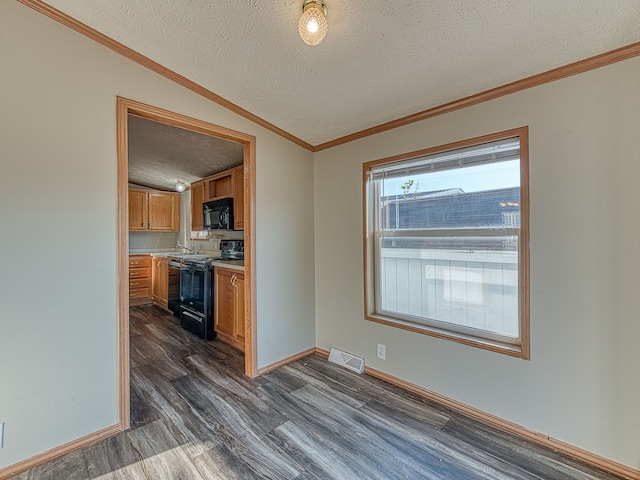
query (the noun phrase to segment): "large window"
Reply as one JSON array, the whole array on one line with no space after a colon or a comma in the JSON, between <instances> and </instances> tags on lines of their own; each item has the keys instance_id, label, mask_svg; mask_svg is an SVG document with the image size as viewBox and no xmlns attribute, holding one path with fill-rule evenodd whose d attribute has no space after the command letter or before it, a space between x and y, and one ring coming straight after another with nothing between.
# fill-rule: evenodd
<instances>
[{"instance_id":1,"label":"large window","mask_svg":"<svg viewBox=\"0 0 640 480\"><path fill-rule=\"evenodd\" d=\"M365 313L367 319L525 358L529 358L528 289L528 171L527 128L514 130L398 157L370 162L364 165L366 224Z\"/></svg>"}]
</instances>

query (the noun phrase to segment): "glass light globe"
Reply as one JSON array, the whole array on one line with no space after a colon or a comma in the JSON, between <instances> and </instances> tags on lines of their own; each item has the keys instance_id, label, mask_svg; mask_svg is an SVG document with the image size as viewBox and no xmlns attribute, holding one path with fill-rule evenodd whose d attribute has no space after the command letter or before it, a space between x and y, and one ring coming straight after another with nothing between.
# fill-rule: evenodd
<instances>
[{"instance_id":1,"label":"glass light globe","mask_svg":"<svg viewBox=\"0 0 640 480\"><path fill-rule=\"evenodd\" d=\"M186 188L186 186L184 182L178 181L175 187L175 188L177 192L184 192Z\"/></svg>"},{"instance_id":2,"label":"glass light globe","mask_svg":"<svg viewBox=\"0 0 640 480\"><path fill-rule=\"evenodd\" d=\"M301 38L308 45L313 46L319 44L324 38L328 29L328 23L325 15L326 7L322 1L308 0L304 6L303 13L299 21L298 27Z\"/></svg>"}]
</instances>

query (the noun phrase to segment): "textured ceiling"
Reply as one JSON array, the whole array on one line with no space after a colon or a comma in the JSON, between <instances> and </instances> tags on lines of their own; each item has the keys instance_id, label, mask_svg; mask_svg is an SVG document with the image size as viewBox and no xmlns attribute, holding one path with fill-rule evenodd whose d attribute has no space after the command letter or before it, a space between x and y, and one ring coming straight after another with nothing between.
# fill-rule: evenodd
<instances>
[{"instance_id":1,"label":"textured ceiling","mask_svg":"<svg viewBox=\"0 0 640 480\"><path fill-rule=\"evenodd\" d=\"M129 182L164 190L174 190L178 180L183 181L188 184L202 178L243 164L243 146L244 145L129 115L128 128Z\"/></svg>"},{"instance_id":2,"label":"textured ceiling","mask_svg":"<svg viewBox=\"0 0 640 480\"><path fill-rule=\"evenodd\" d=\"M47 0L47 3L309 143L315 145L563 65L640 41L640 0L327 0L329 30L324 42L313 48L302 43L296 30L303 0L138 0Z\"/></svg>"}]
</instances>

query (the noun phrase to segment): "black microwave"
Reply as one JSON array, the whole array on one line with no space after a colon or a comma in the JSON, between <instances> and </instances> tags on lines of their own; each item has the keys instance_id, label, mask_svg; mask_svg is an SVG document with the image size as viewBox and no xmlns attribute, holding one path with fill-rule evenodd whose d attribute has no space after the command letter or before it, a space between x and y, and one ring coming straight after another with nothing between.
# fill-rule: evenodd
<instances>
[{"instance_id":1,"label":"black microwave","mask_svg":"<svg viewBox=\"0 0 640 480\"><path fill-rule=\"evenodd\" d=\"M205 229L212 230L233 230L234 223L233 208L233 198L226 198L203 203L203 225Z\"/></svg>"}]
</instances>

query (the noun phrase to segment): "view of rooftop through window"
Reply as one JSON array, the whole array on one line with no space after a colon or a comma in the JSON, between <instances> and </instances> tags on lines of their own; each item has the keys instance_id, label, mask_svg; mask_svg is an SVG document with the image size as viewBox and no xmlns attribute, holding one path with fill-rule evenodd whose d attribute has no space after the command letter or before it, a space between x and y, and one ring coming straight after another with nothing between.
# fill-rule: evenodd
<instances>
[{"instance_id":1,"label":"view of rooftop through window","mask_svg":"<svg viewBox=\"0 0 640 480\"><path fill-rule=\"evenodd\" d=\"M514 226L512 216L519 214L520 198L520 178L519 159L492 164L478 165L456 169L381 179L380 184L382 230L445 228L474 228Z\"/></svg>"}]
</instances>

